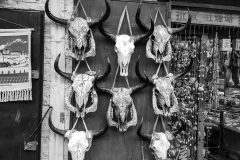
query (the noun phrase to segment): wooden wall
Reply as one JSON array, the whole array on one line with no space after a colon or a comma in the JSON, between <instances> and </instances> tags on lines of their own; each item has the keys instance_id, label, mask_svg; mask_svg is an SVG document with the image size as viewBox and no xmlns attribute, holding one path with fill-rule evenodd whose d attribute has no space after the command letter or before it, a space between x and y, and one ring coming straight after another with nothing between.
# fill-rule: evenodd
<instances>
[{"instance_id":1,"label":"wooden wall","mask_svg":"<svg viewBox=\"0 0 240 160\"><path fill-rule=\"evenodd\" d=\"M29 138L31 134L37 126L41 118L42 89L43 71L43 12L39 11L34 11L12 10L2 8L0 11L0 17L13 22L26 26L30 28L34 28L34 32L32 32L32 69L39 71L40 75L39 79L33 79L32 83L33 89L33 101L17 102L12 102L0 103L0 159L3 160L35 160L39 159L40 155L39 149L35 152L30 152L24 151L24 141ZM0 28L3 29L16 28L20 27L0 19ZM36 135L35 139L40 145L40 135L41 133L39 129Z\"/></svg>"},{"instance_id":2,"label":"wooden wall","mask_svg":"<svg viewBox=\"0 0 240 160\"><path fill-rule=\"evenodd\" d=\"M110 127L105 135L93 141L92 147L86 154L86 160L142 160L142 155L145 154L145 160L154 160L154 159L149 148L149 142L144 142L138 137L136 133L138 125L130 128L125 132L120 133L116 128ZM110 75L105 80L101 82L100 86L111 88L117 66L117 55L114 51L114 43L110 41L101 35L97 28L93 28L93 32L96 43L96 57L87 59L93 70L104 70L106 66L106 57L110 57L112 68ZM141 118L144 118L143 131L151 131L156 117L153 112L151 98L151 87L148 87L133 95L133 99L135 104L138 115L138 122L140 122ZM128 6L129 13L132 29L134 35L142 33L139 29L135 22L135 15L138 4L137 2L128 2L110 1L111 10L111 14L108 20L104 24L105 29L116 35L119 19L125 4ZM140 66L142 71L146 71L149 75L153 75L155 73L158 66L150 59L146 59L145 50L146 41L136 45L134 54L132 56L129 68L129 76L128 76L130 87L140 83L135 74L135 66L138 55L141 55L141 64ZM104 94L100 94L99 97L98 110L94 113L88 114L85 120L89 129L99 129L103 127L106 122L106 113L108 106L110 97ZM160 7L162 13L164 17L167 17L167 4L156 5L158 3L144 3L142 7L142 12L141 16L144 21L150 25L150 16L155 17L156 12L155 8ZM102 0L90 0L82 2L89 17L99 17L105 10L105 5ZM118 74L116 83L116 87L127 87L125 79ZM127 23L125 18L122 28L121 33L128 33ZM81 121L80 120L78 124L78 129L84 129ZM86 66L82 65L80 70L82 72L87 70ZM83 14L79 6L79 15L83 16ZM157 23L162 23L159 16ZM77 0L75 0L76 4Z\"/></svg>"}]
</instances>

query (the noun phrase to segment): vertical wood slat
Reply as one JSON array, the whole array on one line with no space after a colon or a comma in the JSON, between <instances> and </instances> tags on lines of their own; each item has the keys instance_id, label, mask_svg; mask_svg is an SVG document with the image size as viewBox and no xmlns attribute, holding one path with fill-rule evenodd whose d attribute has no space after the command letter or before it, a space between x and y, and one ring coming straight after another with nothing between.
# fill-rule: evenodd
<instances>
[{"instance_id":1,"label":"vertical wood slat","mask_svg":"<svg viewBox=\"0 0 240 160\"><path fill-rule=\"evenodd\" d=\"M53 106L53 119L52 119L55 126L62 129L67 129L68 127L67 122L69 122L70 121L66 120L66 115L64 121L60 121L60 114L64 114L68 115L69 113L65 111L64 106L65 104L64 99L65 83L65 79L56 73L54 69L54 63L56 56L60 53L62 54L61 55L59 63L59 67L63 70L67 69L66 68L64 52L64 42L65 30L65 26L54 23L56 22L50 21L50 29L51 41L50 43L51 47L50 51L51 57L51 67L50 71L51 73L50 96L50 105ZM49 160L60 160L67 159L66 150L66 148L64 144L64 138L56 134L51 131L50 133L49 152ZM65 18L65 2L60 4L58 0L51 0L50 3L50 8L52 13L56 16ZM71 4L71 0L67 2ZM67 15L66 18L68 18ZM67 70L69 70L68 67Z\"/></svg>"}]
</instances>

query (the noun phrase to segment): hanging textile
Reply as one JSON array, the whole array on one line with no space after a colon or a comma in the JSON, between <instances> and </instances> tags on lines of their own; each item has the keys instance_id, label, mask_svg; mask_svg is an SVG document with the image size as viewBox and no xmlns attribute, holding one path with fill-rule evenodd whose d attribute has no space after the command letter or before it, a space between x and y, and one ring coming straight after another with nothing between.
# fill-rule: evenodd
<instances>
[{"instance_id":1,"label":"hanging textile","mask_svg":"<svg viewBox=\"0 0 240 160\"><path fill-rule=\"evenodd\" d=\"M0 102L17 101L21 101L32 100L32 91L31 68L31 29L0 29Z\"/></svg>"}]
</instances>

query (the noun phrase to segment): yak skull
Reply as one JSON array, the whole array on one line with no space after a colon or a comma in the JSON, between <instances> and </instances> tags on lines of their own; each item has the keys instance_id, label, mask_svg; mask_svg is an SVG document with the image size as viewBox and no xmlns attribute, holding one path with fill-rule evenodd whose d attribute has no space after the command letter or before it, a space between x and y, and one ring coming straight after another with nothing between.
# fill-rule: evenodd
<instances>
[{"instance_id":1,"label":"yak skull","mask_svg":"<svg viewBox=\"0 0 240 160\"><path fill-rule=\"evenodd\" d=\"M150 78L145 75L146 76L142 76L139 69L139 58L138 60L135 69L136 70L136 74L142 82L143 81L148 82L154 86L152 92L152 100L154 112L157 115L162 114L160 115L168 116L173 115L171 114L179 111L178 102L176 97L174 93L174 89L173 84L175 81L177 79L183 76L189 72L191 70L193 62L193 60L192 58L190 63L186 68L186 70L178 74L174 75L171 73L164 77L159 77L156 75Z\"/></svg>"},{"instance_id":2,"label":"yak skull","mask_svg":"<svg viewBox=\"0 0 240 160\"><path fill-rule=\"evenodd\" d=\"M118 57L118 63L120 67L120 75L123 76L127 76L128 74L128 68L130 61L132 53L133 54L135 46L134 43L134 39L127 35L118 35L120 36L116 36L115 52L117 53Z\"/></svg>"},{"instance_id":3,"label":"yak skull","mask_svg":"<svg viewBox=\"0 0 240 160\"><path fill-rule=\"evenodd\" d=\"M128 74L128 66L130 62L131 56L133 54L135 46L135 43L139 42L149 37L153 32L154 28L154 24L151 18L151 27L147 33L142 35L133 36L125 35L127 34L115 35L110 33L104 30L103 26L103 22L106 20L100 21L99 26L99 31L106 37L110 39L115 42L115 52L117 53L118 57L118 63L120 67L120 75L123 76L127 76Z\"/></svg>"},{"instance_id":4,"label":"yak skull","mask_svg":"<svg viewBox=\"0 0 240 160\"><path fill-rule=\"evenodd\" d=\"M67 109L73 112L77 112L77 116L82 116L82 117L86 114L90 112L95 112L97 109L98 100L98 96L94 88L94 82L100 80L104 78L110 73L111 69L110 61L111 60L107 59L108 63L107 69L104 74L100 75L94 71L88 71L82 74L81 73L77 74L67 73L61 71L58 65L60 54L59 54L56 59L54 65L54 67L57 73L66 78L72 81L72 83L68 90L68 91L65 98L66 108ZM70 102L74 92L75 94L75 100L77 104L77 107L74 107ZM91 96L92 104L87 108L86 108L89 98L89 96Z\"/></svg>"},{"instance_id":5,"label":"yak skull","mask_svg":"<svg viewBox=\"0 0 240 160\"><path fill-rule=\"evenodd\" d=\"M167 159L167 154L168 150L170 147L170 143L165 133L161 132L154 132L152 135L151 142L149 147L153 150L153 155L154 155L156 160L163 160Z\"/></svg>"},{"instance_id":6,"label":"yak skull","mask_svg":"<svg viewBox=\"0 0 240 160\"><path fill-rule=\"evenodd\" d=\"M146 82L145 84L138 85L134 87L128 88L113 88L111 89L101 88L96 85L96 88L100 91L104 92L112 96L112 99L111 97L107 112L107 118L109 126L113 126L117 128L120 132L125 131L131 126L135 126L137 123L137 114L136 110L131 94L142 88L146 86ZM129 114L130 113L131 120L129 121L128 122Z\"/></svg>"},{"instance_id":7,"label":"yak skull","mask_svg":"<svg viewBox=\"0 0 240 160\"><path fill-rule=\"evenodd\" d=\"M47 16L52 20L57 23L67 26L67 33L65 38L66 48L66 55L74 58L77 60L83 60L88 57L92 57L96 55L95 48L95 43L92 32L90 28L91 27L97 24L101 21L107 19L110 14L110 6L108 0L105 0L106 8L106 10L104 14L98 19L92 19L88 17L87 19L84 19L80 17L76 17L75 13L70 19L65 19L59 18L55 16L50 12L49 7L49 0L47 0L45 6L45 11ZM86 50L89 49L88 51Z\"/></svg>"},{"instance_id":8,"label":"yak skull","mask_svg":"<svg viewBox=\"0 0 240 160\"><path fill-rule=\"evenodd\" d=\"M92 141L93 139L102 135L107 131L108 127L106 124L106 127L104 129L97 131L91 130L87 130L87 128L84 129L87 131L78 131L74 129L69 130L62 130L57 128L53 125L51 115L52 117L52 107L51 107L48 121L50 129L55 133L68 139L68 150L71 154L72 158L72 160L84 160L85 156L85 154L90 148L92 144Z\"/></svg>"},{"instance_id":9,"label":"yak skull","mask_svg":"<svg viewBox=\"0 0 240 160\"><path fill-rule=\"evenodd\" d=\"M183 26L179 28L171 28L167 26L159 25L155 26L153 34L150 36L146 46L146 55L147 57L152 59L155 60L156 63L162 63L162 61L169 61L171 60L172 50L170 40L172 34L180 32L186 29L191 23L191 16L189 13L189 9L188 11L188 15L189 15L187 23ZM140 29L141 28L145 32L149 30L147 26L144 22L142 22L140 18L141 8L142 3L140 1L135 17L136 22ZM161 20L165 21L164 19Z\"/></svg>"}]
</instances>

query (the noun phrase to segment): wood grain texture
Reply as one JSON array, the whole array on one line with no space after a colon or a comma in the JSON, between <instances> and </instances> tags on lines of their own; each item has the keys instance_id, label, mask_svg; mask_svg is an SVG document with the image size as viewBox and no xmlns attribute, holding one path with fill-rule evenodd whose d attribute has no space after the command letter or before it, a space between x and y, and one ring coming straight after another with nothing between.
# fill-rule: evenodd
<instances>
[{"instance_id":1,"label":"wood grain texture","mask_svg":"<svg viewBox=\"0 0 240 160\"><path fill-rule=\"evenodd\" d=\"M105 135L93 141L92 147L86 154L86 160L142 160L142 147L144 148L145 160L154 160L154 159L149 148L149 142L144 142L142 146L142 140L138 137L136 133L138 125L134 127L130 127L125 133L121 133L115 128L110 127ZM114 43L102 36L97 28L93 28L93 32L96 43L96 57L87 59L92 69L97 71L100 70L103 72L106 66L106 58L109 57L111 62L112 70L109 76L98 85L110 88L112 85L117 65L117 55L114 51ZM143 33L138 27L135 22L135 15L138 5L136 2L128 2L110 1L111 10L111 14L108 20L103 24L107 31L116 34L119 20L125 4L129 7L128 8L133 34L134 35ZM133 95L134 104L135 104L138 115L138 122L140 122L141 118L144 118L143 131L149 131L152 129L155 118L152 107L151 88L149 85L148 87ZM135 73L135 66L138 56L141 55L140 67L143 73L144 69L148 75L153 75L156 71L158 66L151 59L147 59L145 55L145 49L146 41L140 43L135 46L135 51L132 55L129 70L129 74L128 79L131 86L141 83L138 79ZM104 94L98 94L99 98L98 109L95 113L91 113L86 116L86 122L89 129L100 129L105 125L106 113L110 97ZM105 10L105 5L103 0L90 0L82 2L89 17L99 17ZM148 3L143 3L141 17L146 23L150 25L150 15L154 18L156 12L155 8L160 7L156 4ZM125 79L118 74L115 87L127 87ZM128 33L127 22L125 17L120 33ZM167 10L166 4L161 4L160 9L164 17L166 17ZM79 72L87 71L86 65L81 65ZM79 130L83 130L82 122L79 122L78 127ZM79 16L83 16L83 14L79 6ZM157 24L162 23L159 16ZM76 4L77 0L75 0Z\"/></svg>"}]
</instances>

